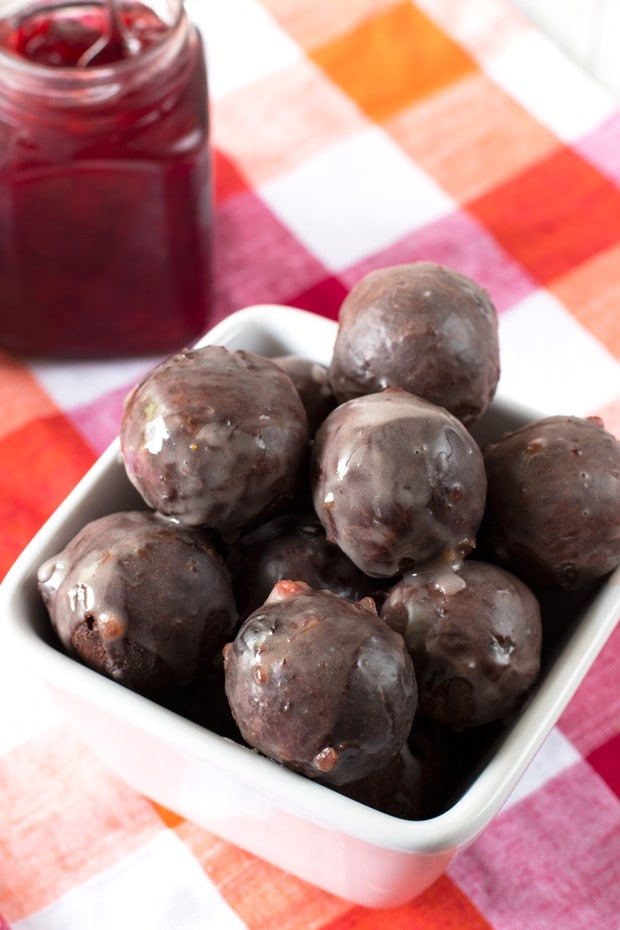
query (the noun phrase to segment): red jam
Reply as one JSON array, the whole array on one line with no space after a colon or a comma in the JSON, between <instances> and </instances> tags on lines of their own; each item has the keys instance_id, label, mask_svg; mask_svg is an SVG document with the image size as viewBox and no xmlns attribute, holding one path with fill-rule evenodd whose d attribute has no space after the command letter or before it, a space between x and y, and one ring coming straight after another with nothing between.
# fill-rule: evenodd
<instances>
[{"instance_id":1,"label":"red jam","mask_svg":"<svg viewBox=\"0 0 620 930\"><path fill-rule=\"evenodd\" d=\"M3 40L8 50L34 63L54 67L90 66L87 54L100 39L107 36L109 25L108 14L105 7L74 7L68 6L50 11L36 12L7 33ZM123 9L119 14L127 34L131 40L131 46L117 40L109 42L96 60L96 66L117 62L139 51L143 51L164 38L168 28L153 12L136 6L127 10Z\"/></svg>"},{"instance_id":2,"label":"red jam","mask_svg":"<svg viewBox=\"0 0 620 930\"><path fill-rule=\"evenodd\" d=\"M148 6L136 3L123 11L128 47L119 42L104 43L89 65L89 51L107 30L106 8L94 3L52 7L3 19L0 2L0 347L19 353L91 357L168 352L189 344L207 328L209 307L211 208L211 183L206 73L201 41L181 10L177 22L166 25Z\"/></svg>"}]
</instances>

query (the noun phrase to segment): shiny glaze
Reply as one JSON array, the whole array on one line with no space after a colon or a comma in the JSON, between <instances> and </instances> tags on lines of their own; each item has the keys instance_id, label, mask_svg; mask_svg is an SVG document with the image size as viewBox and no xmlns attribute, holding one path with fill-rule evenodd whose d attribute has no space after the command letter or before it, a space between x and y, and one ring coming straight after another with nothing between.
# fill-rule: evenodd
<instances>
[{"instance_id":1,"label":"shiny glaze","mask_svg":"<svg viewBox=\"0 0 620 930\"><path fill-rule=\"evenodd\" d=\"M440 723L458 728L480 725L503 718L519 707L535 682L539 673L542 636L540 609L535 597L522 581L503 569L487 563L466 560L458 570L442 570L436 575L432 568L417 574L408 574L392 588L380 614L390 626L402 633L413 658L419 687L420 713Z\"/></svg>"},{"instance_id":2,"label":"shiny glaze","mask_svg":"<svg viewBox=\"0 0 620 930\"><path fill-rule=\"evenodd\" d=\"M314 441L312 472L314 507L328 534L363 572L376 577L388 577L441 556L451 562L471 551L483 512L486 486L482 454L465 427L450 413L401 389L395 388L351 400L337 407L320 428Z\"/></svg>"},{"instance_id":3,"label":"shiny glaze","mask_svg":"<svg viewBox=\"0 0 620 930\"><path fill-rule=\"evenodd\" d=\"M307 414L289 377L270 361L250 352L233 352L221 346L208 346L174 355L157 366L133 390L127 400L121 428L121 448L128 476L151 507L188 525L205 525L229 535L250 521L258 519L295 492L301 465L308 448Z\"/></svg>"},{"instance_id":4,"label":"shiny glaze","mask_svg":"<svg viewBox=\"0 0 620 930\"><path fill-rule=\"evenodd\" d=\"M111 514L87 524L64 549L41 565L38 574L39 588L60 641L68 651L75 652L75 634L84 624L97 635L97 645L103 648L105 662L98 670L122 682L128 681L126 662L129 643L135 644L151 656L158 657L171 672L175 683L188 684L204 657L222 646L236 622L236 611L229 574L221 558L203 533L181 527L148 512L136 511ZM81 655L82 659L89 665L89 655Z\"/></svg>"},{"instance_id":5,"label":"shiny glaze","mask_svg":"<svg viewBox=\"0 0 620 930\"><path fill-rule=\"evenodd\" d=\"M412 664L403 639L378 617L372 601L353 602L327 591L314 591L301 582L279 581L265 604L245 621L233 642L225 648L226 690L233 714L245 739L261 752L304 774L336 785L361 779L387 764L403 746L412 725L418 696Z\"/></svg>"},{"instance_id":6,"label":"shiny glaze","mask_svg":"<svg viewBox=\"0 0 620 930\"><path fill-rule=\"evenodd\" d=\"M446 408L469 426L479 419L494 395L499 377L499 348L496 310L487 292L471 278L432 262L423 261L377 269L367 274L352 288L340 308L338 329L329 374L338 401L396 386Z\"/></svg>"}]
</instances>

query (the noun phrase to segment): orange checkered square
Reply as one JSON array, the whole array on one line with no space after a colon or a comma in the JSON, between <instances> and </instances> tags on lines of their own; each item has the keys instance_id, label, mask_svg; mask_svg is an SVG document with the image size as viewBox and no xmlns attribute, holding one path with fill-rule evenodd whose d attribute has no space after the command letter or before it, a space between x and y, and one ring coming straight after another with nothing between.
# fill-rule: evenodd
<instances>
[{"instance_id":1,"label":"orange checkered square","mask_svg":"<svg viewBox=\"0 0 620 930\"><path fill-rule=\"evenodd\" d=\"M359 907L355 907L345 914L324 926L323 930L373 930L389 923L390 930L458 930L491 930L491 926L467 897L450 879L444 876L414 901L406 905L386 911L372 911Z\"/></svg>"},{"instance_id":2,"label":"orange checkered square","mask_svg":"<svg viewBox=\"0 0 620 930\"><path fill-rule=\"evenodd\" d=\"M217 838L208 832L188 822L184 822L176 828L177 835L186 843L226 900L231 904L250 930L272 930L277 927L281 930L305 930L309 927L323 927L325 922L345 914L352 906L339 898L317 889L250 854Z\"/></svg>"},{"instance_id":3,"label":"orange checkered square","mask_svg":"<svg viewBox=\"0 0 620 930\"><path fill-rule=\"evenodd\" d=\"M430 20L424 13L411 3L402 1L373 19L368 20L352 31L311 52L311 57L323 68L327 75L349 95L371 119L383 121L428 95L471 73L476 69L475 61Z\"/></svg>"}]
</instances>

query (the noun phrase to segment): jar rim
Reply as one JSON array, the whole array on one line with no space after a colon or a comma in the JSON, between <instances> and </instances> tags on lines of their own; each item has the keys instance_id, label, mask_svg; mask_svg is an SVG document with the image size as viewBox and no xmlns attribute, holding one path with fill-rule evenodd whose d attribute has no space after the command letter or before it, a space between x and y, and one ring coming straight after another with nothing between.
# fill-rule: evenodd
<instances>
[{"instance_id":1,"label":"jar rim","mask_svg":"<svg viewBox=\"0 0 620 930\"><path fill-rule=\"evenodd\" d=\"M65 87L67 91L84 90L108 85L130 77L133 72L147 68L151 63L155 63L174 38L182 34L188 22L183 0L180 0L176 16L160 39L137 54L107 64L87 66L61 66L41 64L0 46L0 79L9 79L10 74L18 81L32 82L46 81L46 89L62 91ZM58 2L48 0L40 6L40 10L62 8L66 6L104 6L103 0L92 0L92 4L81 0L62 0Z\"/></svg>"}]
</instances>

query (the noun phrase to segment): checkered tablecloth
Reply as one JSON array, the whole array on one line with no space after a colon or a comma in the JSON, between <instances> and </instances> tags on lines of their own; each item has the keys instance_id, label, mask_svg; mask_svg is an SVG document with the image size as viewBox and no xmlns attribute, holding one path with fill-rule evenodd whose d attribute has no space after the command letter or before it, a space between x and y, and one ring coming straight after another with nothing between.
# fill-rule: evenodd
<instances>
[{"instance_id":1,"label":"checkered tablecloth","mask_svg":"<svg viewBox=\"0 0 620 930\"><path fill-rule=\"evenodd\" d=\"M216 297L213 322L246 304L287 302L334 318L349 287L372 268L417 259L438 261L473 277L488 289L499 311L502 354L501 396L517 398L545 413L599 414L610 431L620 435L620 106L503 0L188 0L187 9L203 31L208 51L216 174ZM613 635L506 807L471 848L452 864L447 874L411 904L380 914L333 897L245 853L135 793L116 778L75 738L39 685L0 653L0 928L19 930L275 930L487 930L618 930L620 921L620 629ZM122 397L152 360L27 364L0 353L0 576L118 430Z\"/></svg>"}]
</instances>

